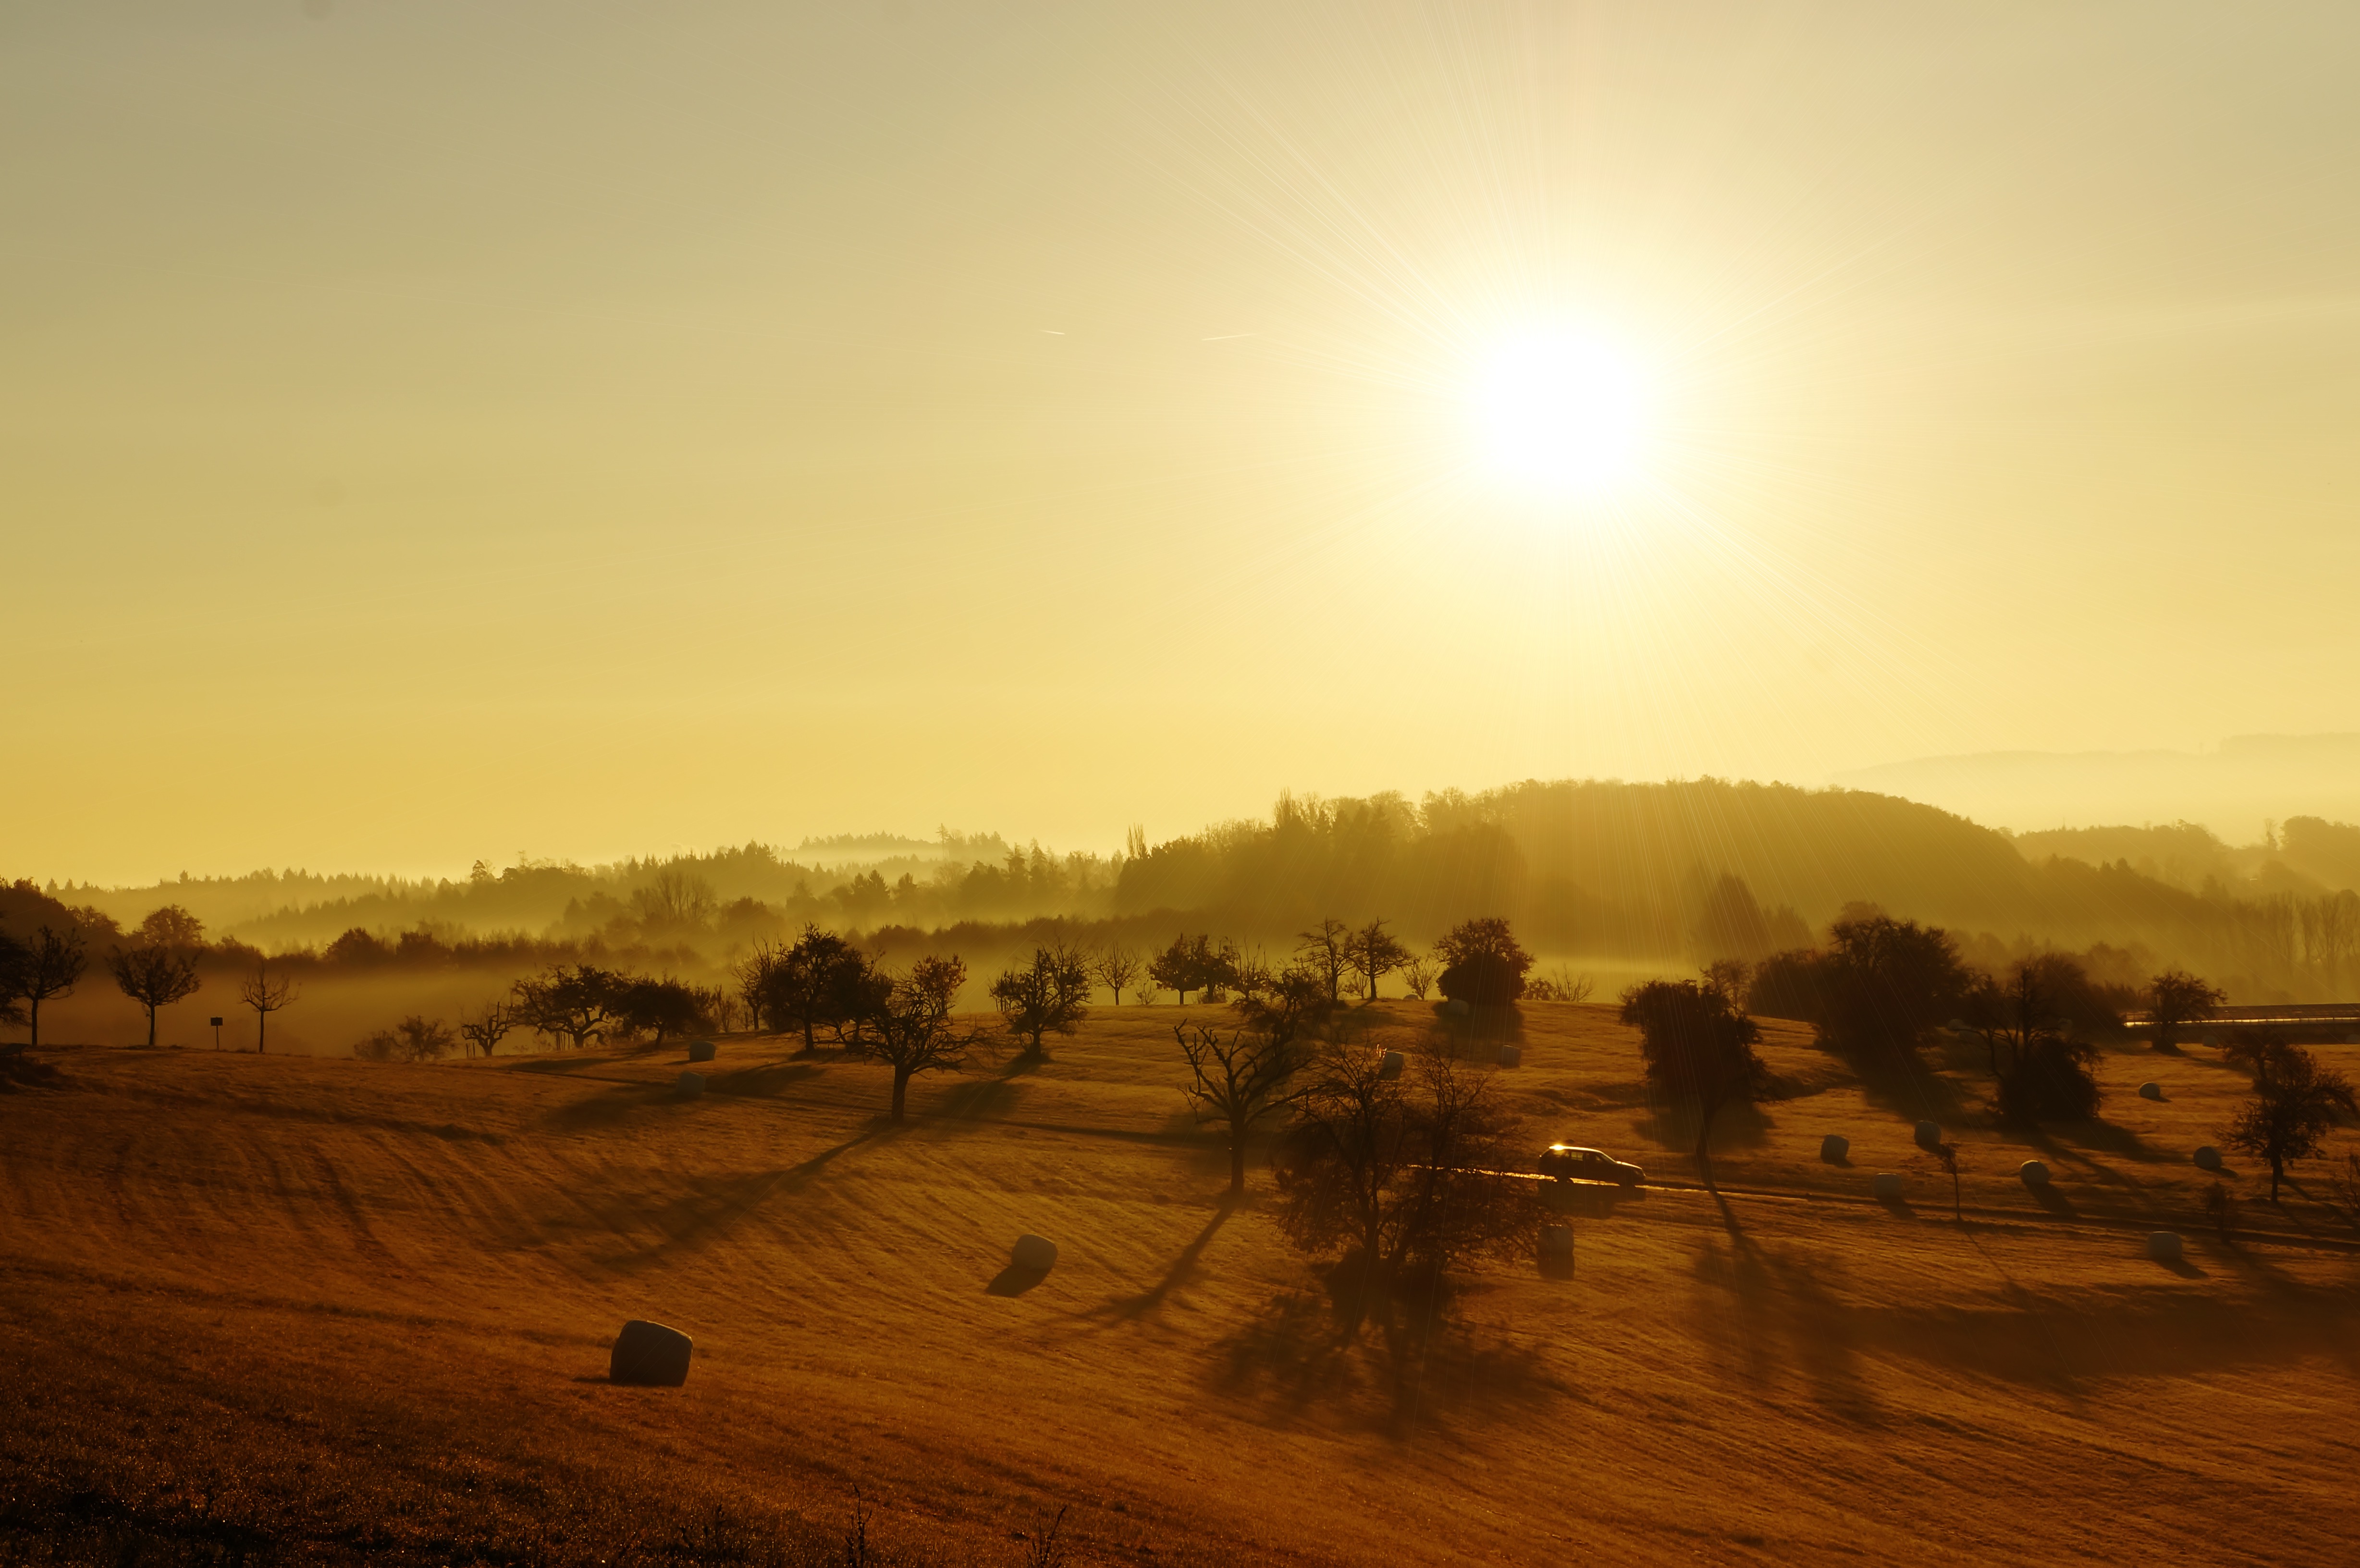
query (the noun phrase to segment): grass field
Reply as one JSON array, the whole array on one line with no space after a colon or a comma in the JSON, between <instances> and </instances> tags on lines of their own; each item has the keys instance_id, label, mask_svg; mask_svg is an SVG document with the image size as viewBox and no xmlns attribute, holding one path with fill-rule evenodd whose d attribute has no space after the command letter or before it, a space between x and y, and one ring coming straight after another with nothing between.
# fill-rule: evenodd
<instances>
[{"instance_id":1,"label":"grass field","mask_svg":"<svg viewBox=\"0 0 2360 1568\"><path fill-rule=\"evenodd\" d=\"M0 1552L15 1560L560 1562L836 1560L858 1491L889 1552L928 1562L1022 1563L1060 1508L1071 1563L2327 1563L2360 1561L2360 1252L2313 1167L2273 1210L2264 1171L2236 1170L2248 1228L2229 1245L2212 1236L2190 1150L2216 1138L2243 1082L2206 1052L2107 1057L2105 1120L2027 1142L1982 1127L1974 1059L1889 1095L1868 1091L1796 1027L1771 1024L1765 1052L1794 1094L1721 1129L1721 1202L1696 1189L1686 1123L1648 1105L1632 1036L1601 1006L1525 1007L1523 1064L1498 1081L1539 1144L1562 1137L1638 1159L1659 1184L1579 1217L1572 1278L1508 1268L1478 1276L1443 1334L1338 1347L1316 1274L1253 1202L1225 1206L1226 1158L1182 1113L1171 1008L1102 1008L1037 1070L919 1080L908 1125L884 1125L885 1072L778 1039L727 1038L704 1099L672 1098L682 1051L566 1054L424 1066L169 1051L45 1049L1 1105ZM671 1323L698 1342L685 1388L607 1385L606 1345L628 1316ZM1961 1130L1964 1225L1909 1124L1928 1112ZM1031 1290L1002 1271L1022 1231L1057 1241L1059 1266ZM1371 1042L1413 1044L1435 1027L1422 1006L1368 1008ZM2183 1264L2150 1262L2143 1236L2160 1225L2188 1235ZM2058 1175L2043 1204L2015 1176L2036 1155ZM1877 1170L1910 1177L1908 1203L1869 1201ZM1852 1138L1850 1167L1819 1160L1826 1132Z\"/></svg>"}]
</instances>

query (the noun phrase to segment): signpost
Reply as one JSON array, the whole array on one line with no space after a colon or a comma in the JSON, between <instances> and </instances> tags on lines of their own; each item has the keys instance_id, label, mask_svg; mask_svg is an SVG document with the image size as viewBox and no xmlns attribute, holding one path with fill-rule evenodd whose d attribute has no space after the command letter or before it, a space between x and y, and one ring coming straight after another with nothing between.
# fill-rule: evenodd
<instances>
[{"instance_id":1,"label":"signpost","mask_svg":"<svg viewBox=\"0 0 2360 1568\"><path fill-rule=\"evenodd\" d=\"M209 1020L215 1035L215 1045L217 1052L221 1048L220 1032L224 1023L224 1018L220 1017L213 1017Z\"/></svg>"}]
</instances>

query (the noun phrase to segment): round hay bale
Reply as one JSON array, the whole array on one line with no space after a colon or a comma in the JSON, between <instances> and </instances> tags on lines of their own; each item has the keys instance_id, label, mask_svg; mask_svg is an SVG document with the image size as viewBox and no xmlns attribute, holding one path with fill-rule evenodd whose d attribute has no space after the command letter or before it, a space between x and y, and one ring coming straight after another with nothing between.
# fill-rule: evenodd
<instances>
[{"instance_id":1,"label":"round hay bale","mask_svg":"<svg viewBox=\"0 0 2360 1568\"><path fill-rule=\"evenodd\" d=\"M1059 1250L1053 1242L1036 1235L1025 1234L1018 1237L1011 1251L1011 1265L1018 1269L1044 1274L1055 1265Z\"/></svg>"},{"instance_id":2,"label":"round hay bale","mask_svg":"<svg viewBox=\"0 0 2360 1568\"><path fill-rule=\"evenodd\" d=\"M1514 1044L1502 1044L1498 1050L1497 1064L1502 1068L1513 1068L1520 1066L1522 1054L1521 1046Z\"/></svg>"},{"instance_id":3,"label":"round hay bale","mask_svg":"<svg viewBox=\"0 0 2360 1568\"><path fill-rule=\"evenodd\" d=\"M2183 1256L2182 1237L2177 1233L2167 1231L2156 1231L2148 1234L2146 1244L2147 1257L2159 1261L2179 1261Z\"/></svg>"},{"instance_id":4,"label":"round hay bale","mask_svg":"<svg viewBox=\"0 0 2360 1568\"><path fill-rule=\"evenodd\" d=\"M1441 1009L1444 1016L1454 1018L1465 1018L1471 1015L1471 1004L1463 998L1447 999L1442 1005Z\"/></svg>"},{"instance_id":5,"label":"round hay bale","mask_svg":"<svg viewBox=\"0 0 2360 1568\"><path fill-rule=\"evenodd\" d=\"M676 1080L675 1097L682 1099L692 1099L701 1096L706 1087L706 1080L703 1075L691 1072L683 1072Z\"/></svg>"},{"instance_id":6,"label":"round hay bale","mask_svg":"<svg viewBox=\"0 0 2360 1568\"><path fill-rule=\"evenodd\" d=\"M1916 1124L1913 1137L1917 1146L1929 1151L1939 1148L1942 1142L1942 1130L1939 1123L1931 1120L1919 1120Z\"/></svg>"},{"instance_id":7,"label":"round hay bale","mask_svg":"<svg viewBox=\"0 0 2360 1568\"><path fill-rule=\"evenodd\" d=\"M1880 1201L1900 1200L1905 1196L1906 1180L1900 1173L1880 1172L1874 1176L1872 1181L1872 1196Z\"/></svg>"},{"instance_id":8,"label":"round hay bale","mask_svg":"<svg viewBox=\"0 0 2360 1568\"><path fill-rule=\"evenodd\" d=\"M2044 1162L2037 1160L2024 1161L2019 1170L2020 1180L2028 1187L2045 1187L2050 1183L2051 1178L2049 1171Z\"/></svg>"},{"instance_id":9,"label":"round hay bale","mask_svg":"<svg viewBox=\"0 0 2360 1568\"><path fill-rule=\"evenodd\" d=\"M1389 1050L1382 1053L1380 1063L1380 1078L1388 1080L1399 1078L1405 1068L1405 1059L1400 1051Z\"/></svg>"},{"instance_id":10,"label":"round hay bale","mask_svg":"<svg viewBox=\"0 0 2360 1568\"><path fill-rule=\"evenodd\" d=\"M1848 1159L1849 1140L1844 1136L1830 1134L1823 1138L1820 1152L1821 1160L1830 1163L1841 1164Z\"/></svg>"},{"instance_id":11,"label":"round hay bale","mask_svg":"<svg viewBox=\"0 0 2360 1568\"><path fill-rule=\"evenodd\" d=\"M694 1343L689 1336L664 1325L642 1320L627 1321L612 1349L610 1359L610 1381L620 1384L673 1387L685 1383Z\"/></svg>"},{"instance_id":12,"label":"round hay bale","mask_svg":"<svg viewBox=\"0 0 2360 1568\"><path fill-rule=\"evenodd\" d=\"M2194 1151L2193 1161L2198 1167L2209 1171L2217 1171L2222 1168L2223 1160L2219 1150L2214 1146L2202 1146Z\"/></svg>"},{"instance_id":13,"label":"round hay bale","mask_svg":"<svg viewBox=\"0 0 2360 1568\"><path fill-rule=\"evenodd\" d=\"M1544 1226L1541 1233L1540 1249L1544 1256L1561 1257L1571 1255L1574 1247L1574 1234L1570 1225L1549 1225Z\"/></svg>"},{"instance_id":14,"label":"round hay bale","mask_svg":"<svg viewBox=\"0 0 2360 1568\"><path fill-rule=\"evenodd\" d=\"M2154 1081L2141 1083L2137 1090L2138 1095L2145 1099L2160 1102L2165 1098L2161 1085Z\"/></svg>"},{"instance_id":15,"label":"round hay bale","mask_svg":"<svg viewBox=\"0 0 2360 1568\"><path fill-rule=\"evenodd\" d=\"M715 1061L717 1049L713 1041L701 1040L691 1042L688 1052L688 1060L693 1062L704 1062Z\"/></svg>"}]
</instances>

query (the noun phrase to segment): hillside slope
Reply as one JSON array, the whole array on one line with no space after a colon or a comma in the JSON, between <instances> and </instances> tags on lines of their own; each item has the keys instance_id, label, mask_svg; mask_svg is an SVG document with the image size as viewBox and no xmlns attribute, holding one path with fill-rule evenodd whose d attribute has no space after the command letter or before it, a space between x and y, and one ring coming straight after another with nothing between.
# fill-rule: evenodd
<instances>
[{"instance_id":1,"label":"hillside slope","mask_svg":"<svg viewBox=\"0 0 2360 1568\"><path fill-rule=\"evenodd\" d=\"M1572 1279L1507 1268L1482 1276L1450 1335L1338 1347L1313 1274L1257 1206L1222 1207L1223 1158L1180 1115L1167 1009L1104 1009L1042 1070L920 1082L910 1125L884 1127L877 1069L731 1038L705 1099L672 1100L677 1054L551 1056L437 1067L115 1050L49 1053L59 1077L1 1098L0 1302L15 1327L1 1356L0 1456L25 1475L73 1460L85 1490L189 1499L318 1561L359 1550L312 1519L320 1475L354 1493L415 1498L378 1523L369 1556L449 1561L456 1497L571 1476L629 1507L798 1513L833 1528L857 1483L892 1531L979 1562L1011 1562L1011 1538L1065 1504L1085 1563L1531 1563L1590 1562L2326 1563L2360 1538L2353 1409L2360 1391L2359 1265L2333 1214L2300 1194L2238 1248L2198 1238L2192 1144L2212 1139L2236 1083L2209 1059L2108 1058L2109 1121L2025 1144L1968 1130L1963 1231L1907 1129L1928 1109L1972 1127L1966 1062L1908 1105L1876 1103L1791 1027L1774 1025L1767 1052L1795 1091L1724 1138L1728 1205L1671 1185L1581 1217ZM1599 1007L1526 1007L1526 1065L1496 1078L1534 1131L1638 1154L1661 1181L1688 1180L1682 1117L1649 1109L1630 1037ZM695 1372L679 1391L611 1388L601 1377L615 1326L632 1315L669 1322L697 1337ZM1008 1244L1029 1229L1060 1243L1060 1266L1035 1289L1001 1295ZM2191 1232L2190 1263L2169 1269L2141 1256L2139 1236L2159 1222ZM1414 1043L1434 1027L1423 1008L1374 1009L1371 1042ZM2052 1208L2031 1203L2013 1171L2036 1150L2060 1177ZM1913 1205L1866 1202L1874 1169L1912 1172ZM1828 1130L1853 1138L1851 1168L1816 1160ZM2129 1093L2147 1075L2167 1082L2161 1105Z\"/></svg>"}]
</instances>

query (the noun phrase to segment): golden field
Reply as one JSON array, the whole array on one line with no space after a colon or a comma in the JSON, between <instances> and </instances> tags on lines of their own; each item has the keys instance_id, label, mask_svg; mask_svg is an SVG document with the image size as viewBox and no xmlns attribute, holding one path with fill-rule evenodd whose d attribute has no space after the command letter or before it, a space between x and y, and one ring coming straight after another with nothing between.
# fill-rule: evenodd
<instances>
[{"instance_id":1,"label":"golden field","mask_svg":"<svg viewBox=\"0 0 2360 1568\"><path fill-rule=\"evenodd\" d=\"M1957 1054L1927 1086L1874 1094L1797 1026L1769 1023L1765 1053L1791 1093L1720 1129L1721 1202L1696 1188L1688 1124L1650 1106L1632 1033L1602 1006L1524 1006L1522 1066L1490 1071L1533 1137L1595 1144L1647 1165L1655 1186L1579 1216L1573 1277L1503 1266L1473 1278L1446 1333L1338 1347L1316 1271L1250 1198L1225 1205L1226 1157L1185 1116L1172 1007L1101 1008L1042 1066L917 1080L907 1125L885 1125L886 1071L784 1038L727 1036L701 1100L673 1098L683 1047L414 1066L189 1051L47 1049L0 1106L0 1308L7 1315L0 1454L15 1481L17 1557L43 1561L33 1517L287 1561L623 1561L704 1532L712 1560L748 1560L747 1530L834 1541L864 1498L877 1537L923 1561L1016 1563L1060 1507L1074 1563L2331 1563L2360 1560L2360 1241L2311 1165L2273 1210L2264 1172L2232 1159L2247 1226L2233 1243L2212 1235L2191 1149L2217 1138L2244 1083L2202 1047L2177 1058L2125 1048L2104 1059L2105 1120L2028 1140L1983 1127L1977 1057ZM606 1347L625 1318L653 1317L695 1336L695 1366L683 1389L609 1387ZM1961 1224L1910 1122L1932 1111L1961 1143ZM1360 1009L1370 1043L1414 1046L1437 1028L1422 1003ZM1001 1270L1026 1230L1063 1249L1045 1281L1016 1292ZM2183 1264L2149 1261L2141 1244L2159 1225L2188 1236ZM1909 1203L1869 1200L1877 1170L1909 1175ZM2057 1174L2045 1203L2016 1178L2032 1156ZM1827 1132L1852 1139L1849 1167L1819 1161Z\"/></svg>"}]
</instances>

